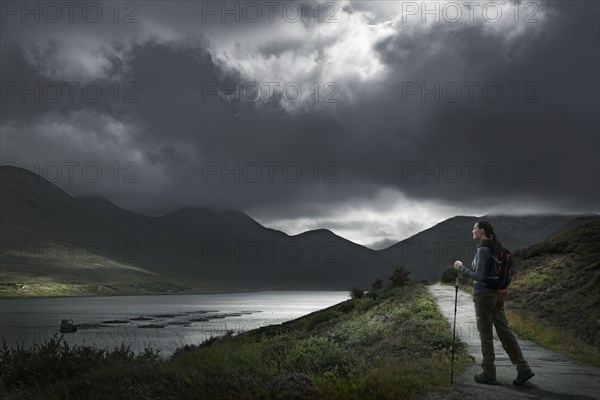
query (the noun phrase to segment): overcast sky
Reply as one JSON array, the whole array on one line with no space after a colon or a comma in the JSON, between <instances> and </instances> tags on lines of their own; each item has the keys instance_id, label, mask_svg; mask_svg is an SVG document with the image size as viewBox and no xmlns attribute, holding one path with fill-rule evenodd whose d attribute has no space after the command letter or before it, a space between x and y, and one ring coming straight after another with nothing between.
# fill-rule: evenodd
<instances>
[{"instance_id":1,"label":"overcast sky","mask_svg":"<svg viewBox=\"0 0 600 400\"><path fill-rule=\"evenodd\" d=\"M454 215L599 212L599 48L599 7L597 1L515 2L459 2L363 1L312 1L204 2L180 1L76 2L2 2L1 55L1 162L16 164L41 174L72 195L98 193L127 209L152 215L166 214L186 205L240 209L265 225L293 234L322 227L363 245L398 241Z\"/></svg>"}]
</instances>

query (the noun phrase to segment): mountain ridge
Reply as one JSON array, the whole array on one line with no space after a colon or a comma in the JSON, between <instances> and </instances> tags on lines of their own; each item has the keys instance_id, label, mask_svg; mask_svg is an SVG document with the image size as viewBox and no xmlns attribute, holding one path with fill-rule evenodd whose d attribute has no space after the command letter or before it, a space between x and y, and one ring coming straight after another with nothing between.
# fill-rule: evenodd
<instances>
[{"instance_id":1,"label":"mountain ridge","mask_svg":"<svg viewBox=\"0 0 600 400\"><path fill-rule=\"evenodd\" d=\"M148 272L166 281L207 291L265 290L276 289L311 289L346 290L352 286L367 288L377 278L386 279L396 265L402 264L410 270L414 279L436 280L455 257L468 257L474 247L470 235L472 224L480 217L456 216L443 221L385 249L375 250L356 243L323 228L303 232L293 235L264 226L242 211L187 206L161 216L153 217L122 208L100 194L90 194L74 197L32 172L14 167L0 166L0 194L2 206L0 224L3 241L12 246L3 246L3 269L0 283L42 280L59 282L110 283L114 272L115 285L137 284L139 280L146 282ZM502 242L507 246L532 243L562 229L582 224L592 216L551 216L542 217L494 216L494 224ZM81 253L86 246L98 249L101 255L95 262L103 267L92 274L85 268L85 258L67 259L65 255L56 262L43 259L36 264L30 264L31 252L19 250L19 246L44 251L53 245ZM458 254L450 254L447 242L462 242ZM139 275L126 265L142 269L146 273Z\"/></svg>"}]
</instances>

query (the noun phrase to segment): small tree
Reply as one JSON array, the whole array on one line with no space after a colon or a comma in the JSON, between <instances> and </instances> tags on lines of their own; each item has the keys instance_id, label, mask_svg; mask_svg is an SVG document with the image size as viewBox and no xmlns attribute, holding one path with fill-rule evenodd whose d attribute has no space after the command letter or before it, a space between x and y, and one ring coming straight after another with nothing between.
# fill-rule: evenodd
<instances>
[{"instance_id":1,"label":"small tree","mask_svg":"<svg viewBox=\"0 0 600 400\"><path fill-rule=\"evenodd\" d=\"M457 275L457 271L455 268L451 267L446 270L443 273L440 279L441 283L454 283Z\"/></svg>"},{"instance_id":2,"label":"small tree","mask_svg":"<svg viewBox=\"0 0 600 400\"><path fill-rule=\"evenodd\" d=\"M372 290L374 291L383 288L384 285L382 280L379 278L377 278L372 284Z\"/></svg>"},{"instance_id":3,"label":"small tree","mask_svg":"<svg viewBox=\"0 0 600 400\"><path fill-rule=\"evenodd\" d=\"M361 289L354 287L352 287L350 291L350 295L352 299L359 299L364 297L364 291Z\"/></svg>"},{"instance_id":4,"label":"small tree","mask_svg":"<svg viewBox=\"0 0 600 400\"><path fill-rule=\"evenodd\" d=\"M411 273L403 266L399 265L394 268L394 269L391 276L389 278L392 282L392 286L403 286L409 283L410 279L408 276Z\"/></svg>"}]
</instances>

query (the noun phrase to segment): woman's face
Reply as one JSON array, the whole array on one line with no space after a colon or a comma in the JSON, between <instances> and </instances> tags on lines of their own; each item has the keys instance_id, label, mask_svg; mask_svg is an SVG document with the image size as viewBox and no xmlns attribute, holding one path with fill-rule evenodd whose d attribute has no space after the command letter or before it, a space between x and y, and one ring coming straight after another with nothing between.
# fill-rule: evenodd
<instances>
[{"instance_id":1,"label":"woman's face","mask_svg":"<svg viewBox=\"0 0 600 400\"><path fill-rule=\"evenodd\" d=\"M473 239L476 240L482 240L486 238L485 231L482 229L480 229L477 223L475 223L472 231Z\"/></svg>"}]
</instances>

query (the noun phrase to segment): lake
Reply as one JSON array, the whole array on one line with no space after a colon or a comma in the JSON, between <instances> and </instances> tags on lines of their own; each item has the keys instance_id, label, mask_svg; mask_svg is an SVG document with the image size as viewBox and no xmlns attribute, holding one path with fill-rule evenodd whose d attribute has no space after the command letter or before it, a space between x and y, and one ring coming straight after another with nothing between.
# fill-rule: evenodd
<instances>
[{"instance_id":1,"label":"lake","mask_svg":"<svg viewBox=\"0 0 600 400\"><path fill-rule=\"evenodd\" d=\"M178 295L109 296L51 298L1 299L0 304L0 336L10 346L23 345L28 348L35 343L42 343L59 332L61 319L72 319L74 324L80 326L76 332L63 334L66 341L72 345L93 345L100 348L111 348L124 343L131 346L131 351L140 352L147 346L162 350L158 353L165 358L171 355L176 348L188 344L198 344L212 336L220 336L231 330L238 333L264 326L281 323L339 303L350 298L348 291L264 291L260 292ZM149 324L165 325L161 328L139 327ZM140 316L151 318L147 320L129 320Z\"/></svg>"}]
</instances>

